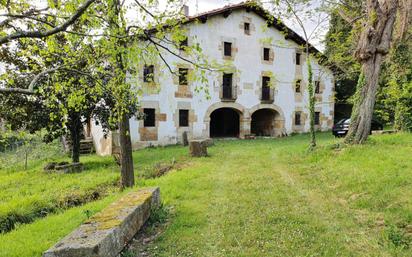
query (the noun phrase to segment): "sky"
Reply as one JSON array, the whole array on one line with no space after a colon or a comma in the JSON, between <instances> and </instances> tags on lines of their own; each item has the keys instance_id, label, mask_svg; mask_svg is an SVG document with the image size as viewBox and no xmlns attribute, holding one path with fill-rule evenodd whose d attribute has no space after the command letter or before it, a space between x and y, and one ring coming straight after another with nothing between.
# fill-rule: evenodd
<instances>
[{"instance_id":1,"label":"sky","mask_svg":"<svg viewBox=\"0 0 412 257\"><path fill-rule=\"evenodd\" d=\"M187 4L189 7L189 15L193 16L198 13L206 12L215 9L220 8L226 5L239 3L244 1L242 0L188 0ZM324 45L322 41L326 35L328 22L327 21L323 23L322 29L316 28L316 33L320 34L310 41L315 47L322 51L324 50ZM299 26L297 26L293 20L284 19L283 21L285 24L296 32L302 35L302 32ZM308 20L307 19L304 23L306 30L310 33L315 30L316 24Z\"/></svg>"}]
</instances>

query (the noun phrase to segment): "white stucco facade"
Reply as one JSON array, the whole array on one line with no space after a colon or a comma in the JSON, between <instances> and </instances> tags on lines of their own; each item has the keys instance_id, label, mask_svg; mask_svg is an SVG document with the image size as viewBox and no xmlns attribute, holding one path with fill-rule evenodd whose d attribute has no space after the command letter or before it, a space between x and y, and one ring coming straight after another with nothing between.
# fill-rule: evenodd
<instances>
[{"instance_id":1,"label":"white stucco facade","mask_svg":"<svg viewBox=\"0 0 412 257\"><path fill-rule=\"evenodd\" d=\"M299 133L309 131L307 80L307 67L304 54L302 52L300 65L296 65L296 53L301 51L298 44L291 39L286 40L284 35L272 26L268 27L265 19L254 12L243 9L236 9L228 15L212 15L203 22L191 22L184 25L187 32L189 45L198 42L205 56L212 61L231 66L235 72L233 74L234 100L222 99L222 80L223 72L207 72L207 85L188 81L188 86L181 86L177 77L169 72L165 65L159 60L154 66L154 80L158 90L145 90L140 102L141 108L148 108L155 109L155 127L145 127L143 120L130 119L130 128L133 147L138 148L150 145L163 145L180 143L182 139L182 133L187 130L189 138L210 138L210 134L213 111L223 108L229 108L235 111L239 117L239 130L237 136L241 138L253 133L253 116L256 111L266 109L273 113L272 136L281 136L288 135L294 132ZM319 124L315 127L320 130L327 130L331 129L334 111L334 78L332 72L327 68L317 63L315 59L311 57L315 81L319 81L319 92L316 96L316 110L319 114ZM270 76L273 93L273 101L261 101L262 76ZM190 64L164 51L164 57L171 67L177 71L179 66L190 68ZM187 127L179 126L179 109L189 110L189 123ZM108 150L98 151L102 146L101 140L96 138L102 136L96 131L100 128L93 128L93 135L98 153L106 154ZM223 42L232 42L232 57L224 57ZM270 61L263 60L263 47L270 48ZM301 80L301 93L296 93L296 80ZM296 112L301 114L301 125L295 122ZM209 94L202 90L198 92L194 89L201 86L206 87ZM245 33L244 23L249 23L250 33ZM143 84L143 70L139 79L139 84ZM212 121L216 122L226 122L233 123L233 121ZM173 49L178 53L179 49Z\"/></svg>"}]
</instances>

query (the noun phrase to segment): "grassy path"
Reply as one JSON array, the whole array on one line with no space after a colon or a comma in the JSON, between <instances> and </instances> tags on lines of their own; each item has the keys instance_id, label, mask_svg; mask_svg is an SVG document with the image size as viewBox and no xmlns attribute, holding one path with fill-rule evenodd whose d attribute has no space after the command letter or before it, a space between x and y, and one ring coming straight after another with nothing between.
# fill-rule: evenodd
<instances>
[{"instance_id":1,"label":"grassy path","mask_svg":"<svg viewBox=\"0 0 412 257\"><path fill-rule=\"evenodd\" d=\"M315 152L306 153L308 137L303 135L273 140L229 141L219 142L209 149L210 157L197 159L188 157L186 148L178 146L148 149L134 152L134 157L138 186L160 186L164 203L173 209L170 223L162 235L147 246L152 256L174 257L178 256L220 257L257 256L412 256L412 134L403 134L372 137L367 145L343 148L335 147L340 142L324 132L318 135L319 147ZM0 172L0 210L28 213L41 202L47 204L74 192L81 194L97 187L102 183L111 182L118 178L118 170L109 158L88 156L83 158L91 168L81 174L56 175L43 173L41 163L25 172L6 170ZM60 210L43 218L35 219L31 224L19 224L13 231L0 235L0 257L39 257L41 253L86 220L88 215L95 213L123 194L115 191L105 198L77 207ZM181 169L154 179L144 179L154 165L160 162L170 163L175 159Z\"/></svg>"},{"instance_id":2,"label":"grassy path","mask_svg":"<svg viewBox=\"0 0 412 257\"><path fill-rule=\"evenodd\" d=\"M406 247L409 241L396 246L388 239L390 226L379 226L375 224L382 213L376 213L372 210L349 203L348 193L353 189L352 196L357 194L356 188L346 188L342 192L336 184L348 182L336 180L333 170L327 175L322 174L328 163L323 163L318 160L302 162L306 158L324 158L323 152L330 153L330 149L322 149L317 153L310 155L305 154L305 146L301 137L270 141L267 140L224 142L210 149L211 157L198 160L189 168L171 174L157 181L147 182L160 185L166 203L175 207L175 215L171 224L164 233L151 247L154 256L318 256L410 256L410 251ZM320 139L321 145L330 145L335 141L323 134ZM362 163L352 160L353 170Z\"/></svg>"}]
</instances>

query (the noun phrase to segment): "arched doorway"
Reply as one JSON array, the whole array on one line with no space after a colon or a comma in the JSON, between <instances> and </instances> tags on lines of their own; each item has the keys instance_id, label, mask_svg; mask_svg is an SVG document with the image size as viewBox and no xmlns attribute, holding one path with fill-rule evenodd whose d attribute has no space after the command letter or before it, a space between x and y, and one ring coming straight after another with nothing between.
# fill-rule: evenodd
<instances>
[{"instance_id":1,"label":"arched doorway","mask_svg":"<svg viewBox=\"0 0 412 257\"><path fill-rule=\"evenodd\" d=\"M238 112L234 109L230 108L220 108L213 111L210 116L210 137L239 137L240 127L240 116Z\"/></svg>"},{"instance_id":2,"label":"arched doorway","mask_svg":"<svg viewBox=\"0 0 412 257\"><path fill-rule=\"evenodd\" d=\"M277 121L279 117L279 113L276 111L272 109L259 109L254 112L251 117L251 133L256 135L257 136L271 136L269 137L278 136L280 131L276 131L278 126Z\"/></svg>"}]
</instances>

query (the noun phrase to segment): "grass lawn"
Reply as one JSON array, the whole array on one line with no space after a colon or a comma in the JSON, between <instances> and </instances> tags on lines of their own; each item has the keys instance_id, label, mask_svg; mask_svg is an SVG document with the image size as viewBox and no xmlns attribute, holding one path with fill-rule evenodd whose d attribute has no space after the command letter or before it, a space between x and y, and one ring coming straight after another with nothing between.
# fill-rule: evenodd
<instances>
[{"instance_id":1,"label":"grass lawn","mask_svg":"<svg viewBox=\"0 0 412 257\"><path fill-rule=\"evenodd\" d=\"M342 140L332 138L329 134L323 133L318 135L319 147L314 153L307 153L308 135L302 135L275 140L221 141L209 149L210 157L197 159L186 158L187 149L180 147L145 149L134 153L136 170L141 172L159 162L175 160L186 163L181 170L173 171L163 177L152 179L138 179L138 187L159 185L164 204L173 207L171 222L162 235L149 246L154 256L407 256L411 256L412 234L412 134L405 134L372 136L367 145L341 148L337 144ZM83 158L83 162L92 167L84 173L71 176L62 175L56 180L66 180L54 186L46 181L55 179L53 175L41 173L41 166L31 168L28 172L0 171L0 194L17 203L35 193L46 202L53 198L53 190L62 190L62 195L70 195L74 186L85 192L99 187L98 183L111 183L118 178L117 170L109 158L91 156ZM94 213L119 197L123 193L110 191L109 197L78 207L68 209L24 225L20 225L13 231L0 235L0 256L9 257L37 256L86 219L86 210ZM50 192L40 186L41 182L48 185ZM1 207L9 202L1 199ZM20 195L20 186L26 193ZM38 183L27 184L29 179ZM8 183L2 181L10 176ZM12 198L15 193L21 198ZM21 182L12 184L16 180Z\"/></svg>"}]
</instances>

